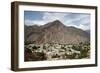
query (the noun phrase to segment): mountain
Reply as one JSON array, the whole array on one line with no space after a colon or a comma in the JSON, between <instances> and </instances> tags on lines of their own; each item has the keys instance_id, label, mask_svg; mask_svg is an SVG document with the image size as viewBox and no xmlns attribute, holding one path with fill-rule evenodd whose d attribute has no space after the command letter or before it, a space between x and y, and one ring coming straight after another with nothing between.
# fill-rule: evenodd
<instances>
[{"instance_id":1,"label":"mountain","mask_svg":"<svg viewBox=\"0 0 100 73\"><path fill-rule=\"evenodd\" d=\"M51 42L60 43L64 44L62 43L71 44L76 44L82 42L89 42L90 41L90 37L88 33L87 32L77 28L70 26L72 27L66 26L61 22L59 20L55 20L55 21L47 23L47 24L40 26L35 25L31 26L26 26L26 24L24 29L25 29L24 35L25 33L25 41L34 41L39 44L48 43L53 43Z\"/></svg>"},{"instance_id":2,"label":"mountain","mask_svg":"<svg viewBox=\"0 0 100 73\"><path fill-rule=\"evenodd\" d=\"M89 34L90 34L90 30L84 30Z\"/></svg>"}]
</instances>

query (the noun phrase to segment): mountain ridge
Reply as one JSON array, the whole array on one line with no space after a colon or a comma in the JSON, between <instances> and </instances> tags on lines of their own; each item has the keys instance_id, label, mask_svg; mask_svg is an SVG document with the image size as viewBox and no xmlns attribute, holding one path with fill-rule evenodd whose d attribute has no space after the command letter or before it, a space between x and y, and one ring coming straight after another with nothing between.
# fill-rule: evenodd
<instances>
[{"instance_id":1,"label":"mountain ridge","mask_svg":"<svg viewBox=\"0 0 100 73\"><path fill-rule=\"evenodd\" d=\"M61 22L62 21L56 20L55 21L44 24L46 25L38 26L33 26L35 25L31 26L26 26L25 24L25 30L24 35L25 33L24 37L25 35L25 41L34 41L39 44L48 43L49 42L50 43L54 42L59 43L66 43L67 44L72 43L73 44L81 42L89 42L90 41L90 37L88 33L82 30L75 27L70 26L72 27L66 26Z\"/></svg>"}]
</instances>

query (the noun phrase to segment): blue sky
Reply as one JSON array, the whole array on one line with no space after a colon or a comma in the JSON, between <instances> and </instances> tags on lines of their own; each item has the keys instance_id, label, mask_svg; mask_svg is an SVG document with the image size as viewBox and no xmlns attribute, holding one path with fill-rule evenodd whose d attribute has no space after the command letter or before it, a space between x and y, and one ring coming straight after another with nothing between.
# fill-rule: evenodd
<instances>
[{"instance_id":1,"label":"blue sky","mask_svg":"<svg viewBox=\"0 0 100 73\"><path fill-rule=\"evenodd\" d=\"M72 26L85 30L90 30L90 14L84 13L75 13L61 12L50 12L36 11L24 11L24 21L25 25L29 26L32 25L43 25L49 22L51 22L55 20L60 20L64 25L68 26Z\"/></svg>"}]
</instances>

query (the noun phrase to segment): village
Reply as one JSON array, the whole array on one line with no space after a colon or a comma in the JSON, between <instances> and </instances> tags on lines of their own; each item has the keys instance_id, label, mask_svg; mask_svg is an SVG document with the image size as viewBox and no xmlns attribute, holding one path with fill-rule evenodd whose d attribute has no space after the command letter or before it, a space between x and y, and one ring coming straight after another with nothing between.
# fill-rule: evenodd
<instances>
[{"instance_id":1,"label":"village","mask_svg":"<svg viewBox=\"0 0 100 73\"><path fill-rule=\"evenodd\" d=\"M83 44L85 43L73 44L66 44L52 43L39 44L41 45L37 44L34 44L33 43L25 45L25 61L36 61L49 60L49 61L53 60L57 60L70 59L77 59L90 58L90 45L87 43Z\"/></svg>"}]
</instances>

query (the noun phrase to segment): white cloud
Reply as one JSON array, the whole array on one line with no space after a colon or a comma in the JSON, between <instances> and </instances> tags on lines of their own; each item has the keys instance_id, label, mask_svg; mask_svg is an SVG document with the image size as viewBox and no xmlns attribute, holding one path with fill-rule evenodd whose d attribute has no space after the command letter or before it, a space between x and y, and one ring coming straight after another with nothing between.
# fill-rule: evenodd
<instances>
[{"instance_id":1,"label":"white cloud","mask_svg":"<svg viewBox=\"0 0 100 73\"><path fill-rule=\"evenodd\" d=\"M56 20L64 21L65 17L67 14L63 13L52 13L46 12L45 14L44 12L43 20L47 20L48 22Z\"/></svg>"},{"instance_id":2,"label":"white cloud","mask_svg":"<svg viewBox=\"0 0 100 73\"><path fill-rule=\"evenodd\" d=\"M49 22L51 22L55 20L59 20L65 24L67 26L71 26L85 30L91 29L90 28L89 24L85 25L85 22L86 24L89 20L87 17L90 15L78 15L80 16L76 15L75 18L70 18L70 15L72 14L68 13L57 13L49 12L45 12L44 11L43 16L41 20L25 20L25 24L28 25L32 25L36 24L39 25L43 25ZM79 23L77 24L73 23L76 21Z\"/></svg>"},{"instance_id":3,"label":"white cloud","mask_svg":"<svg viewBox=\"0 0 100 73\"><path fill-rule=\"evenodd\" d=\"M38 20L25 20L25 25L29 25L27 26L34 25L43 25L47 22L46 21Z\"/></svg>"},{"instance_id":4,"label":"white cloud","mask_svg":"<svg viewBox=\"0 0 100 73\"><path fill-rule=\"evenodd\" d=\"M30 25L34 25L35 24L39 25L43 25L49 22L51 22L55 20L59 20L63 22L65 18L65 17L67 14L62 13L64 14L58 13L51 13L47 12L43 14L42 20L25 20L25 24L29 26Z\"/></svg>"},{"instance_id":5,"label":"white cloud","mask_svg":"<svg viewBox=\"0 0 100 73\"><path fill-rule=\"evenodd\" d=\"M81 24L77 27L84 30L89 30L90 28L90 26L88 25Z\"/></svg>"},{"instance_id":6,"label":"white cloud","mask_svg":"<svg viewBox=\"0 0 100 73\"><path fill-rule=\"evenodd\" d=\"M72 24L68 24L67 26L71 26L84 30L89 30L91 28L89 27L91 26L82 24L76 25Z\"/></svg>"}]
</instances>

